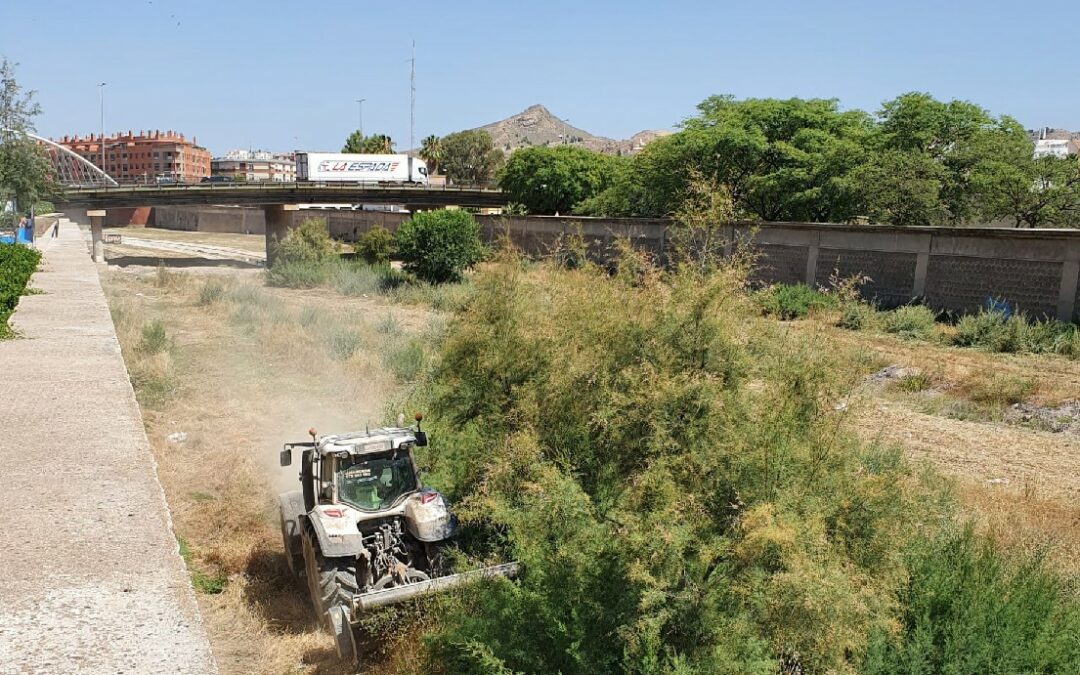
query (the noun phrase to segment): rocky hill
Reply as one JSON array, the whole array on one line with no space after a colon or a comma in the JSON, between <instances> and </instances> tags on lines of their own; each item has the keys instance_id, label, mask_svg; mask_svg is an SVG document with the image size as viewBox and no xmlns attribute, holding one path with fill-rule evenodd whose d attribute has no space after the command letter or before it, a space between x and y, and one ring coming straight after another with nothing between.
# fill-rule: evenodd
<instances>
[{"instance_id":1,"label":"rocky hill","mask_svg":"<svg viewBox=\"0 0 1080 675\"><path fill-rule=\"evenodd\" d=\"M648 130L642 131L625 140L617 140L595 135L575 127L554 115L542 105L533 105L518 114L478 128L492 135L494 146L508 152L520 147L570 145L610 154L634 154L654 139L672 133L662 130Z\"/></svg>"}]
</instances>

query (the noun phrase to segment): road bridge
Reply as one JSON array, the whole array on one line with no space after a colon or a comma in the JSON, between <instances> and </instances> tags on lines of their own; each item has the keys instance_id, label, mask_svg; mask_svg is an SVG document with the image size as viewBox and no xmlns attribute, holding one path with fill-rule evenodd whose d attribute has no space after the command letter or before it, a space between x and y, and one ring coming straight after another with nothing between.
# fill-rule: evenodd
<instances>
[{"instance_id":1,"label":"road bridge","mask_svg":"<svg viewBox=\"0 0 1080 675\"><path fill-rule=\"evenodd\" d=\"M472 207L500 207L506 205L506 198L500 190L490 187L395 184L381 183L294 182L289 183L260 182L256 183L203 183L195 185L131 185L76 187L67 189L59 208L85 208L91 222L93 259L98 262L103 261L102 229L107 208L200 205L262 206L266 213L266 235L269 253L273 241L283 238L292 224L292 213L302 204L338 203L343 204L396 204L414 210L451 206Z\"/></svg>"}]
</instances>

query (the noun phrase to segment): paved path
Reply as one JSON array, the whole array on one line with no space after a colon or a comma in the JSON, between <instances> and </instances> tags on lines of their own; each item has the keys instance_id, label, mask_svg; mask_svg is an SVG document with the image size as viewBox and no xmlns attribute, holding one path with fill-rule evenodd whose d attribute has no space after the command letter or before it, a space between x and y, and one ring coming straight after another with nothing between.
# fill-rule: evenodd
<instances>
[{"instance_id":1,"label":"paved path","mask_svg":"<svg viewBox=\"0 0 1080 675\"><path fill-rule=\"evenodd\" d=\"M25 338L0 342L0 641L0 673L214 673L216 668L171 526L170 517L95 266L89 259L86 236L73 225L65 226L59 238L47 242L42 268L30 282L45 293L23 297L11 323Z\"/></svg>"}]
</instances>

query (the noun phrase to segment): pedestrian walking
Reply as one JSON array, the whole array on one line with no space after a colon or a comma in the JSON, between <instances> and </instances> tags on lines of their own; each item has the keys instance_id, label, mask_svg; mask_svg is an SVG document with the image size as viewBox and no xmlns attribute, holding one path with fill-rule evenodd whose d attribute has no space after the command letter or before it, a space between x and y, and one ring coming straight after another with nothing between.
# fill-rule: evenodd
<instances>
[{"instance_id":1,"label":"pedestrian walking","mask_svg":"<svg viewBox=\"0 0 1080 675\"><path fill-rule=\"evenodd\" d=\"M59 223L59 219L57 219L54 225L54 227L52 233L52 237L54 238L58 237Z\"/></svg>"}]
</instances>

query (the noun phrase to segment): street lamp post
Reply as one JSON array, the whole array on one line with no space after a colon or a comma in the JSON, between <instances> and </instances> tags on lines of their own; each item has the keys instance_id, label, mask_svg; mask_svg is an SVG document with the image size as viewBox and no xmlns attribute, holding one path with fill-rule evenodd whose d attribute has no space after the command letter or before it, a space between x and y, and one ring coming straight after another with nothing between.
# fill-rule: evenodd
<instances>
[{"instance_id":1,"label":"street lamp post","mask_svg":"<svg viewBox=\"0 0 1080 675\"><path fill-rule=\"evenodd\" d=\"M102 172L106 173L106 160L104 138L104 88L107 83L102 82L97 86L99 87L100 103L100 134L99 141L101 145L101 153L102 159L101 168Z\"/></svg>"},{"instance_id":2,"label":"street lamp post","mask_svg":"<svg viewBox=\"0 0 1080 675\"><path fill-rule=\"evenodd\" d=\"M362 104L367 99L362 98L355 100L358 104L358 128L361 139L363 139L363 131Z\"/></svg>"}]
</instances>

